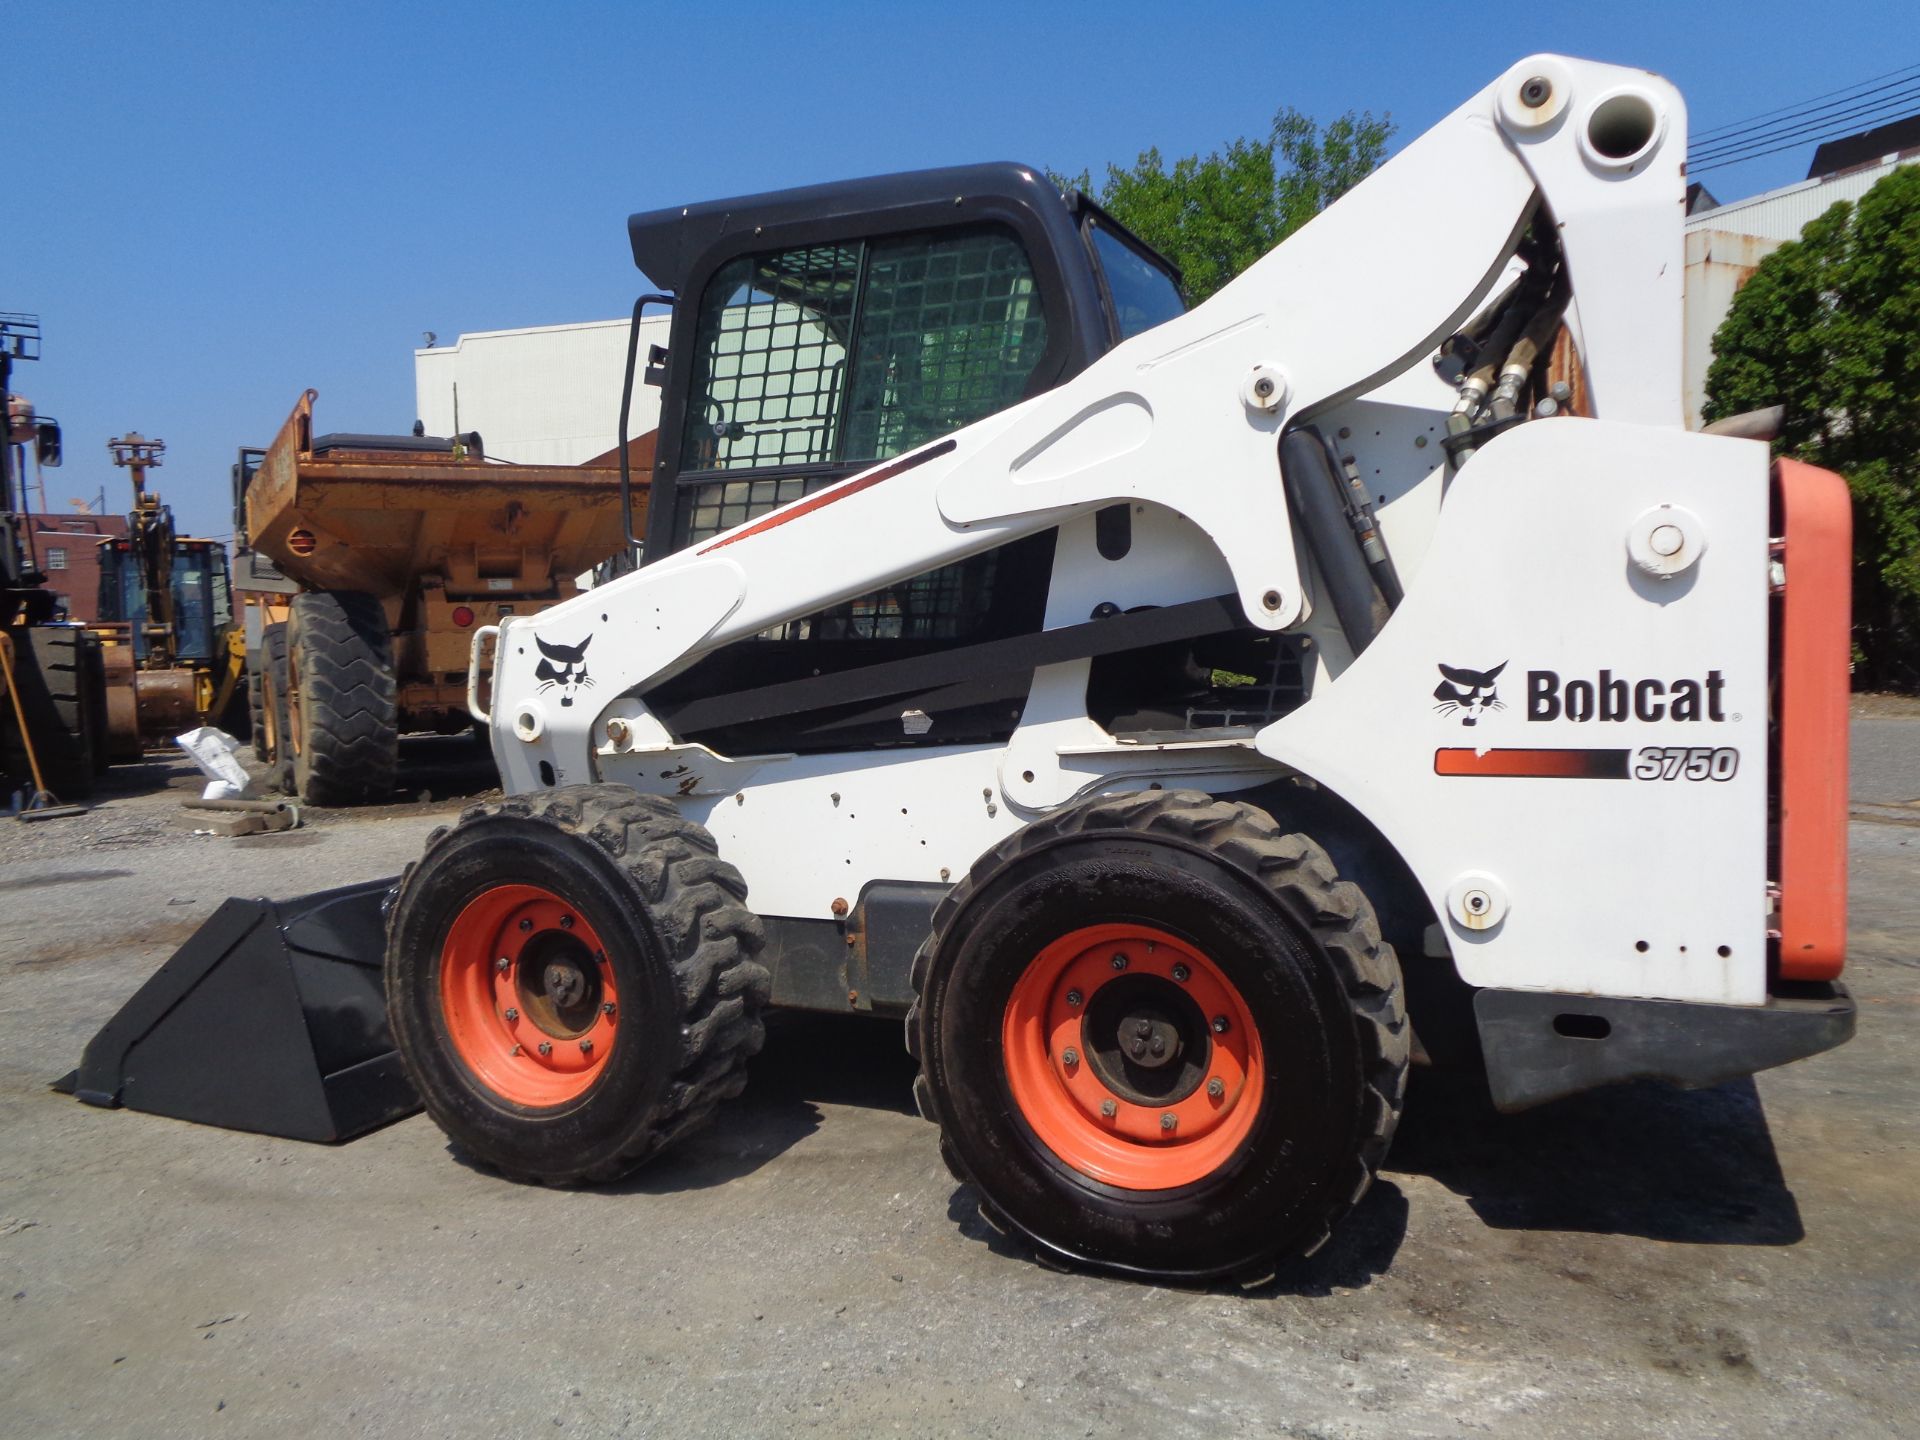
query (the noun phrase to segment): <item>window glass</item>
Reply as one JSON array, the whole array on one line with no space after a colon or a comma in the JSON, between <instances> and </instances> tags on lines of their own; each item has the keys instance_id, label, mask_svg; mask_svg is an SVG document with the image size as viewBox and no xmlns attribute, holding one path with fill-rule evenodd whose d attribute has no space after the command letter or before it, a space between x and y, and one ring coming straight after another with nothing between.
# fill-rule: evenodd
<instances>
[{"instance_id":1,"label":"window glass","mask_svg":"<svg viewBox=\"0 0 1920 1440\"><path fill-rule=\"evenodd\" d=\"M735 470L821 463L834 458L849 331L860 259L857 247L825 245L734 261L718 271L704 293L697 323L695 366L681 460L683 471Z\"/></svg>"},{"instance_id":2,"label":"window glass","mask_svg":"<svg viewBox=\"0 0 1920 1440\"><path fill-rule=\"evenodd\" d=\"M68 561L67 550L63 547L49 547L46 552L47 558L47 569L52 570L63 570L68 568Z\"/></svg>"},{"instance_id":3,"label":"window glass","mask_svg":"<svg viewBox=\"0 0 1920 1440\"><path fill-rule=\"evenodd\" d=\"M1126 339L1184 313L1185 307L1172 277L1094 220L1090 227L1094 245L1113 301L1120 338Z\"/></svg>"},{"instance_id":4,"label":"window glass","mask_svg":"<svg viewBox=\"0 0 1920 1440\"><path fill-rule=\"evenodd\" d=\"M1028 259L1016 236L996 228L878 240L870 246L869 271L860 315L845 459L885 459L1017 403L1046 345L1046 328Z\"/></svg>"}]
</instances>

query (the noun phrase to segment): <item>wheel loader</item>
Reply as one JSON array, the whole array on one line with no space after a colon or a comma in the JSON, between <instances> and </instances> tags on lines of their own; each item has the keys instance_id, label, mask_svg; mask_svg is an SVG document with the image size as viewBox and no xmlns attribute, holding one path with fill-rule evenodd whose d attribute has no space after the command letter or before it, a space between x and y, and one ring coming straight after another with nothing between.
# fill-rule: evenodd
<instances>
[{"instance_id":1,"label":"wheel loader","mask_svg":"<svg viewBox=\"0 0 1920 1440\"><path fill-rule=\"evenodd\" d=\"M1688 433L1680 409L1684 105L1649 73L1542 54L1517 64L1202 305L1183 308L1176 271L1092 202L1012 163L930 171L645 212L628 222L634 260L672 304L671 342L643 379L664 386L644 566L585 595L475 632L469 684L507 793L434 833L396 887L328 901L387 906L384 992L392 1038L427 1110L466 1155L512 1178L556 1184L606 1181L651 1158L740 1091L770 1008L902 1019L941 1154L990 1222L1052 1261L1163 1281L1255 1283L1325 1242L1387 1156L1414 1060L1476 1064L1509 1111L1628 1078L1706 1085L1830 1049L1853 1032L1843 965L1849 509L1837 476L1770 457L1756 434Z\"/></svg>"}]
</instances>

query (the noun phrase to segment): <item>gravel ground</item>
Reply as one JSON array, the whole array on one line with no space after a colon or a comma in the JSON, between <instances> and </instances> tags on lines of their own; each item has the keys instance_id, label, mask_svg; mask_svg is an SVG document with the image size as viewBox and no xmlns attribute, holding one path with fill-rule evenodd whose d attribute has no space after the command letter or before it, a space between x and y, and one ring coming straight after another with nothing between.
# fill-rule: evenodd
<instances>
[{"instance_id":1,"label":"gravel ground","mask_svg":"<svg viewBox=\"0 0 1920 1440\"><path fill-rule=\"evenodd\" d=\"M909 1102L910 1069L892 1024L804 1020L777 1026L747 1094L711 1130L623 1185L577 1194L511 1185L462 1166L423 1116L332 1149L87 1108L44 1088L157 963L228 893L285 895L394 872L462 802L490 781L466 742L408 743L409 797L373 812L314 814L299 832L238 841L191 836L176 803L193 783L178 765L116 776L115 795L81 820L0 828L0 1384L8 1433L97 1437L501 1434L732 1435L812 1431L928 1435L1633 1436L1902 1435L1920 1430L1920 1165L1914 1123L1920 1053L1920 715L1856 718L1852 960L1862 1033L1836 1053L1706 1092L1628 1086L1503 1118L1475 1084L1420 1073L1383 1177L1327 1250L1261 1295L1163 1289L1052 1273L1010 1252L977 1222Z\"/></svg>"}]
</instances>

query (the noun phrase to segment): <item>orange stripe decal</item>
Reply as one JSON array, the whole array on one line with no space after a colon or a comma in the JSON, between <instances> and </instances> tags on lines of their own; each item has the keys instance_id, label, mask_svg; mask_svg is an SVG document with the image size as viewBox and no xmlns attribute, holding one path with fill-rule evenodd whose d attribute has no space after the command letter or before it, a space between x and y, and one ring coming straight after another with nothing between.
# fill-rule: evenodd
<instances>
[{"instance_id":1,"label":"orange stripe decal","mask_svg":"<svg viewBox=\"0 0 1920 1440\"><path fill-rule=\"evenodd\" d=\"M1471 748L1437 748L1434 759L1435 774L1445 776L1526 778L1577 778L1628 779L1629 750L1623 749L1560 749L1496 748L1482 751Z\"/></svg>"},{"instance_id":2,"label":"orange stripe decal","mask_svg":"<svg viewBox=\"0 0 1920 1440\"><path fill-rule=\"evenodd\" d=\"M949 439L866 474L855 477L837 486L816 493L776 511L745 527L715 540L696 552L702 555L765 532L865 490L956 449L956 442Z\"/></svg>"}]
</instances>

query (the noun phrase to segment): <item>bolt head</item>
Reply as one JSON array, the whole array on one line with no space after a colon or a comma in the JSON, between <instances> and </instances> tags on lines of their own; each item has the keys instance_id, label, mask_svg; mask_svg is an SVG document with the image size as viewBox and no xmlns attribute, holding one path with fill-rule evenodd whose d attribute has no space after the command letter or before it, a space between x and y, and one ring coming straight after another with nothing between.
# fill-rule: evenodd
<instances>
[{"instance_id":1,"label":"bolt head","mask_svg":"<svg viewBox=\"0 0 1920 1440\"><path fill-rule=\"evenodd\" d=\"M530 932L533 928L534 923L531 918L522 918L518 923L519 930L523 932Z\"/></svg>"},{"instance_id":2,"label":"bolt head","mask_svg":"<svg viewBox=\"0 0 1920 1440\"><path fill-rule=\"evenodd\" d=\"M509 1007L504 1011L504 1017L507 1021L512 1022L516 1021L520 1018L517 1008Z\"/></svg>"},{"instance_id":3,"label":"bolt head","mask_svg":"<svg viewBox=\"0 0 1920 1440\"><path fill-rule=\"evenodd\" d=\"M1070 1047L1062 1052L1062 1061L1068 1067L1077 1066L1080 1058L1076 1049Z\"/></svg>"},{"instance_id":4,"label":"bolt head","mask_svg":"<svg viewBox=\"0 0 1920 1440\"><path fill-rule=\"evenodd\" d=\"M610 1016L615 1013L615 1006L613 1002L603 1002L600 1008L602 1013Z\"/></svg>"},{"instance_id":5,"label":"bolt head","mask_svg":"<svg viewBox=\"0 0 1920 1440\"><path fill-rule=\"evenodd\" d=\"M1207 1093L1211 1098L1218 1099L1225 1094L1225 1086L1223 1080L1217 1077L1208 1080Z\"/></svg>"},{"instance_id":6,"label":"bolt head","mask_svg":"<svg viewBox=\"0 0 1920 1440\"><path fill-rule=\"evenodd\" d=\"M508 957L502 956L495 961L497 971L504 972L510 969L511 963Z\"/></svg>"},{"instance_id":7,"label":"bolt head","mask_svg":"<svg viewBox=\"0 0 1920 1440\"><path fill-rule=\"evenodd\" d=\"M1185 964L1175 964L1171 970L1172 977L1176 982L1183 983L1187 982L1190 977L1190 970Z\"/></svg>"},{"instance_id":8,"label":"bolt head","mask_svg":"<svg viewBox=\"0 0 1920 1440\"><path fill-rule=\"evenodd\" d=\"M552 1052L552 1044L547 1041L543 1041L538 1044L538 1051L543 1056L549 1056Z\"/></svg>"},{"instance_id":9,"label":"bolt head","mask_svg":"<svg viewBox=\"0 0 1920 1440\"><path fill-rule=\"evenodd\" d=\"M1551 98L1553 91L1552 83L1546 76L1533 76L1523 83L1520 92L1520 98L1528 108L1537 109L1545 105Z\"/></svg>"},{"instance_id":10,"label":"bolt head","mask_svg":"<svg viewBox=\"0 0 1920 1440\"><path fill-rule=\"evenodd\" d=\"M1114 1118L1117 1113L1117 1105L1115 1101L1109 1099L1102 1102L1101 1111L1102 1116L1109 1119Z\"/></svg>"},{"instance_id":11,"label":"bolt head","mask_svg":"<svg viewBox=\"0 0 1920 1440\"><path fill-rule=\"evenodd\" d=\"M1071 989L1067 992L1066 999L1066 1003L1072 1007L1079 1007L1083 1002L1083 994L1077 989Z\"/></svg>"},{"instance_id":12,"label":"bolt head","mask_svg":"<svg viewBox=\"0 0 1920 1440\"><path fill-rule=\"evenodd\" d=\"M1274 383L1271 378L1263 376L1255 381L1253 388L1255 393L1259 398L1264 399L1271 397L1274 392Z\"/></svg>"},{"instance_id":13,"label":"bolt head","mask_svg":"<svg viewBox=\"0 0 1920 1440\"><path fill-rule=\"evenodd\" d=\"M1178 1121L1177 1116L1171 1113L1165 1113L1161 1116L1160 1127L1164 1132L1171 1132L1177 1127Z\"/></svg>"},{"instance_id":14,"label":"bolt head","mask_svg":"<svg viewBox=\"0 0 1920 1440\"><path fill-rule=\"evenodd\" d=\"M575 921L575 917L569 914L563 914L559 921L560 927L564 930L570 930L574 927Z\"/></svg>"},{"instance_id":15,"label":"bolt head","mask_svg":"<svg viewBox=\"0 0 1920 1440\"><path fill-rule=\"evenodd\" d=\"M579 1041L579 1048L582 1054L591 1054L594 1047L594 1042L590 1039L583 1039Z\"/></svg>"},{"instance_id":16,"label":"bolt head","mask_svg":"<svg viewBox=\"0 0 1920 1440\"><path fill-rule=\"evenodd\" d=\"M1211 1022L1211 1029L1214 1034L1225 1034L1231 1026L1226 1016L1215 1016Z\"/></svg>"},{"instance_id":17,"label":"bolt head","mask_svg":"<svg viewBox=\"0 0 1920 1440\"><path fill-rule=\"evenodd\" d=\"M1124 952L1116 952L1111 958L1111 968L1116 971L1122 971L1129 967L1130 959Z\"/></svg>"}]
</instances>

